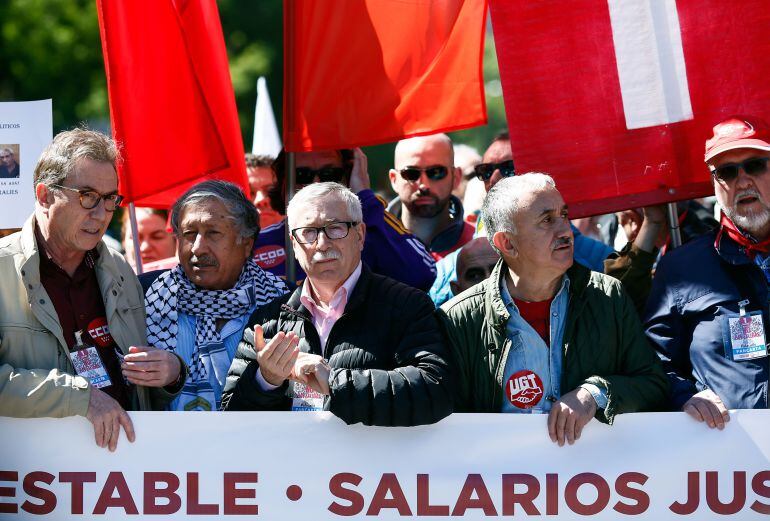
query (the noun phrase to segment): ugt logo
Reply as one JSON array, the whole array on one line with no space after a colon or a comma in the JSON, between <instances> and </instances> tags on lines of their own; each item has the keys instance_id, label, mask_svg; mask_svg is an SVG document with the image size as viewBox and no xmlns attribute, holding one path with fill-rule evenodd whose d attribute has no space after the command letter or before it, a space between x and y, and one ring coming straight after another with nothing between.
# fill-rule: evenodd
<instances>
[{"instance_id":1,"label":"ugt logo","mask_svg":"<svg viewBox=\"0 0 770 521\"><path fill-rule=\"evenodd\" d=\"M506 384L506 394L511 404L518 408L525 409L531 408L538 404L544 394L542 381L537 374L529 370L522 370L512 375L508 380Z\"/></svg>"}]
</instances>

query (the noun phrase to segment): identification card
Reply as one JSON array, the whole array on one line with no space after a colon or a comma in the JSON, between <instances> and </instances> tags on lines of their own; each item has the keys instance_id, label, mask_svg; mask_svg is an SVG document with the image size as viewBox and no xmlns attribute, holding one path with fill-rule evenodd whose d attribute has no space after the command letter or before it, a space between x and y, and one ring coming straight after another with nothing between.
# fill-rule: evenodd
<instances>
[{"instance_id":1,"label":"identification card","mask_svg":"<svg viewBox=\"0 0 770 521\"><path fill-rule=\"evenodd\" d=\"M77 374L89 380L90 384L96 388L100 388L110 386L111 382L97 349L93 346L88 346L75 351L70 352L70 357Z\"/></svg>"},{"instance_id":2,"label":"identification card","mask_svg":"<svg viewBox=\"0 0 770 521\"><path fill-rule=\"evenodd\" d=\"M324 403L324 396L300 382L295 381L293 382L292 411L322 411Z\"/></svg>"},{"instance_id":3,"label":"identification card","mask_svg":"<svg viewBox=\"0 0 770 521\"><path fill-rule=\"evenodd\" d=\"M760 311L744 312L739 315L726 315L723 325L723 337L725 348L725 355L735 361L746 361L766 357L768 353L766 344L763 317Z\"/></svg>"}]
</instances>

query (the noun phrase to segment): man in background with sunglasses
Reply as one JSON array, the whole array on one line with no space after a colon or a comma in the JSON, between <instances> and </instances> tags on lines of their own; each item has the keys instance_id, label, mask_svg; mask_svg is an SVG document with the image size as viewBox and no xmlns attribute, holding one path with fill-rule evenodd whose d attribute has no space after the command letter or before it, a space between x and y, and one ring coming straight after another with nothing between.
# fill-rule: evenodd
<instances>
[{"instance_id":1,"label":"man in background with sunglasses","mask_svg":"<svg viewBox=\"0 0 770 521\"><path fill-rule=\"evenodd\" d=\"M373 272L388 276L412 286L426 291L434 281L436 273L434 261L425 248L404 226L401 221L385 209L385 202L371 190L366 156L360 149L320 151L296 153L296 190L317 182L336 182L348 187L358 196L363 208L363 224L367 227L366 240L362 254L364 260ZM285 276L285 264L286 219L276 224L264 227L260 233L255 248L255 259L260 267L279 276ZM276 176L276 187L270 192L272 208L281 213L285 214L286 184L285 152L281 152L273 165ZM296 269L298 283L304 279L305 274L297 262Z\"/></svg>"},{"instance_id":2,"label":"man in background with sunglasses","mask_svg":"<svg viewBox=\"0 0 770 521\"><path fill-rule=\"evenodd\" d=\"M171 353L146 346L144 305L141 287L131 268L120 254L107 248L102 239L115 209L121 203L115 166L118 159L118 151L114 142L103 134L82 128L59 133L43 152L34 170L35 210L21 231L0 240L0 415L16 417L51 417L84 416L92 423L97 444L114 451L122 428L130 441L134 441L134 429L126 410L161 409L181 388L185 371L181 361ZM153 377L151 381L134 386L123 376L127 363Z\"/></svg>"},{"instance_id":3,"label":"man in background with sunglasses","mask_svg":"<svg viewBox=\"0 0 770 521\"><path fill-rule=\"evenodd\" d=\"M716 197L723 211L720 228L668 253L661 261L656 272L646 311L647 334L665 364L672 386L671 406L714 428L722 429L729 420L728 409L768 408L769 363L767 347L768 303L768 285L770 270L770 132L764 122L756 118L733 116L713 127L713 135L706 143L705 161L711 173Z\"/></svg>"},{"instance_id":4,"label":"man in background with sunglasses","mask_svg":"<svg viewBox=\"0 0 770 521\"><path fill-rule=\"evenodd\" d=\"M451 139L445 134L433 135L402 140L396 145L394 167L389 173L392 188L399 195L388 205L388 210L401 219L406 227L410 231L426 245L434 258L438 260L460 248L473 238L474 227L465 221L462 202L451 193L460 184L462 173L454 164L454 153Z\"/></svg>"},{"instance_id":5,"label":"man in background with sunglasses","mask_svg":"<svg viewBox=\"0 0 770 521\"><path fill-rule=\"evenodd\" d=\"M501 179L515 175L515 170L509 133L506 131L500 133L494 137L492 142L484 153L481 163L475 166L474 171L475 175L482 181L487 193Z\"/></svg>"}]
</instances>

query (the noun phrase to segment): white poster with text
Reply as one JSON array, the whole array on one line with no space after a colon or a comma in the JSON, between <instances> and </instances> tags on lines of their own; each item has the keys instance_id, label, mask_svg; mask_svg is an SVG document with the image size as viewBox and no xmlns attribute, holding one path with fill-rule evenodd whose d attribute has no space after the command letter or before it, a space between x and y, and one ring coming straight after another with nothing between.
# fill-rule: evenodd
<instances>
[{"instance_id":1,"label":"white poster with text","mask_svg":"<svg viewBox=\"0 0 770 521\"><path fill-rule=\"evenodd\" d=\"M34 168L44 148L52 139L52 101L46 100L23 102L0 102L0 229L21 228L26 219L30 216L34 208L34 197L33 178Z\"/></svg>"}]
</instances>

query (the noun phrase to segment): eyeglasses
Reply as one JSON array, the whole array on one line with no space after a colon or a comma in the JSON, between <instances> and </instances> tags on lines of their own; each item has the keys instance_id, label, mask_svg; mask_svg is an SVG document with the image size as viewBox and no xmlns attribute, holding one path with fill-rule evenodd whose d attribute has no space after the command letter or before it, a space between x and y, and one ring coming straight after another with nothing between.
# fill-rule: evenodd
<instances>
[{"instance_id":1,"label":"eyeglasses","mask_svg":"<svg viewBox=\"0 0 770 521\"><path fill-rule=\"evenodd\" d=\"M766 157L753 157L737 163L727 163L715 168L711 166L711 173L718 179L725 182L730 182L737 178L740 168L749 176L756 177L765 174L768 170L768 162L770 158Z\"/></svg>"},{"instance_id":2,"label":"eyeglasses","mask_svg":"<svg viewBox=\"0 0 770 521\"><path fill-rule=\"evenodd\" d=\"M410 166L401 169L400 172L401 177L407 181L414 182L418 180L424 171L429 180L440 180L446 177L448 170L446 166L440 165L436 165L423 168Z\"/></svg>"},{"instance_id":3,"label":"eyeglasses","mask_svg":"<svg viewBox=\"0 0 770 521\"><path fill-rule=\"evenodd\" d=\"M298 167L295 169L296 175L296 184L303 185L312 184L316 176L318 176L320 182L342 182L345 178L346 169L342 167L334 167L328 166L317 169L312 169L308 167Z\"/></svg>"},{"instance_id":4,"label":"eyeglasses","mask_svg":"<svg viewBox=\"0 0 770 521\"><path fill-rule=\"evenodd\" d=\"M495 170L499 170L502 177L511 177L516 174L513 160L509 160L498 163L483 163L479 164L474 167L474 175L487 182L492 176Z\"/></svg>"},{"instance_id":5,"label":"eyeglasses","mask_svg":"<svg viewBox=\"0 0 770 521\"><path fill-rule=\"evenodd\" d=\"M319 236L319 233L323 232L327 238L333 240L342 239L348 236L350 228L357 225L359 222L349 221L343 222L334 222L321 227L300 227L291 230L291 234L298 243L303 244L310 244L315 243Z\"/></svg>"},{"instance_id":6,"label":"eyeglasses","mask_svg":"<svg viewBox=\"0 0 770 521\"><path fill-rule=\"evenodd\" d=\"M116 208L123 201L123 196L118 194L109 194L103 195L96 191L85 189L80 189L54 184L51 187L75 192L79 194L79 199L81 207L89 210L94 208L98 205L100 200L104 200L104 209L108 212L113 212Z\"/></svg>"},{"instance_id":7,"label":"eyeglasses","mask_svg":"<svg viewBox=\"0 0 770 521\"><path fill-rule=\"evenodd\" d=\"M316 242L321 232L325 234L327 238L333 240L342 239L348 236L350 228L357 225L359 222L351 221L343 221L339 222L334 222L321 227L301 227L290 230L295 240L301 244L311 244Z\"/></svg>"}]
</instances>

